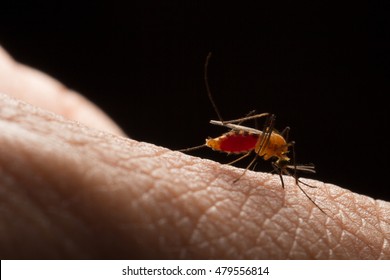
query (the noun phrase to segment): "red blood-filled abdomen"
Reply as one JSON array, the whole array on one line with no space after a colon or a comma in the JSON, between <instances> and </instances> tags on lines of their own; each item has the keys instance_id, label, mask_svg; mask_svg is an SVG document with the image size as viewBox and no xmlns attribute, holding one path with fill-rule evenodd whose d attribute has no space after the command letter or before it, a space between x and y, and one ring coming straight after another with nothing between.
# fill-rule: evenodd
<instances>
[{"instance_id":1,"label":"red blood-filled abdomen","mask_svg":"<svg viewBox=\"0 0 390 280\"><path fill-rule=\"evenodd\" d=\"M243 153L248 152L254 149L258 140L259 135L254 134L241 131L232 131L219 137L212 139L206 139L206 145L214 150L217 150L222 152L231 153Z\"/></svg>"}]
</instances>

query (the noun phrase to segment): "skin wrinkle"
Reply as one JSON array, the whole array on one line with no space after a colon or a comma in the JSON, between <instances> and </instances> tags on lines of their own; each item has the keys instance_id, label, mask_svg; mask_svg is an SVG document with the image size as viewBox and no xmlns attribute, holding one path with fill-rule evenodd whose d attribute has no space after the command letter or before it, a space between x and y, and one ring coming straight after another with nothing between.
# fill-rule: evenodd
<instances>
[{"instance_id":1,"label":"skin wrinkle","mask_svg":"<svg viewBox=\"0 0 390 280\"><path fill-rule=\"evenodd\" d=\"M298 231L304 231L303 229L299 227L299 223L298 226L291 222L291 219L289 215L282 216L284 217L277 220L279 221L275 221L279 226L281 230L279 231L291 238L290 239L300 248L304 248L303 244L301 244L306 242L306 240L301 240L300 235L296 235L297 230ZM288 239L280 239L280 235L275 241L277 243L282 245L283 251L289 252L288 254L290 259L291 257L291 248L294 248L285 241ZM300 253L299 252L299 251L295 251L294 254ZM296 227L295 229L293 228Z\"/></svg>"},{"instance_id":2,"label":"skin wrinkle","mask_svg":"<svg viewBox=\"0 0 390 280\"><path fill-rule=\"evenodd\" d=\"M351 228L351 227L347 228L343 228L340 240L341 243L346 243L348 238L348 241L350 241L352 237L355 239L356 243L357 243L362 247L370 246L370 244L368 244L358 236L355 236L354 231L354 230L356 227ZM349 243L351 248L356 246L352 246L352 243ZM353 223L350 223L343 223L351 225ZM355 249L354 247L353 249Z\"/></svg>"},{"instance_id":3,"label":"skin wrinkle","mask_svg":"<svg viewBox=\"0 0 390 280\"><path fill-rule=\"evenodd\" d=\"M234 206L230 205L230 209L234 213L229 213L229 217L220 217L219 213L227 213L223 209L226 203L230 204L231 199L226 198L226 199L218 201L211 207L210 207L205 214L205 220L214 219L216 227L214 228L219 230L216 230L209 235L209 241L211 246L213 246L219 250L225 250L227 254L233 244L229 242L223 242L232 231L235 231L235 228L231 226L236 223L234 217L239 211L238 207L235 204Z\"/></svg>"},{"instance_id":4,"label":"skin wrinkle","mask_svg":"<svg viewBox=\"0 0 390 280\"><path fill-rule=\"evenodd\" d=\"M169 199L172 204L176 205L181 201L183 197L193 197L197 195L197 191L191 190L186 190L178 193L177 191L173 192L174 193L171 192L169 196ZM190 215L190 217L194 217L194 214L196 217L197 213L195 212L199 212L199 208L193 208L193 210L190 214L187 208L187 212L186 210L184 214L185 215L191 214ZM199 219L201 219L201 214L199 218L195 220L193 228L196 228L196 225L199 223ZM192 232L195 230L193 229L190 230L188 229L186 230L187 234L191 234L188 232ZM191 240L191 236L189 239Z\"/></svg>"},{"instance_id":5,"label":"skin wrinkle","mask_svg":"<svg viewBox=\"0 0 390 280\"><path fill-rule=\"evenodd\" d=\"M250 255L250 252L254 246L259 248L257 250L262 247L257 245L259 240L264 240L264 238L260 235L262 235L262 231L258 230L262 228L263 227L260 227L254 223L250 223L250 226L248 226L249 221L248 223L243 223L243 225L240 230L239 233L243 234L247 239L248 240L247 244L249 245L245 248L243 256L244 255Z\"/></svg>"},{"instance_id":6,"label":"skin wrinkle","mask_svg":"<svg viewBox=\"0 0 390 280\"><path fill-rule=\"evenodd\" d=\"M275 243L273 239L274 239L274 237L270 232L269 230L264 230L260 232L259 231L259 236L256 241L256 244L260 244L262 245L257 245L257 250L251 250L258 254L254 255L258 257L255 258L259 258L258 255L263 256L260 258L266 259L271 259L273 258L278 259L287 258L283 256L284 254L280 252L282 250L281 249L280 245ZM267 226L267 221L265 221L264 225Z\"/></svg>"},{"instance_id":7,"label":"skin wrinkle","mask_svg":"<svg viewBox=\"0 0 390 280\"><path fill-rule=\"evenodd\" d=\"M323 219L324 214L317 211L316 213L313 212L316 207L310 207L309 210L308 214L304 217L300 213L301 217L300 218L299 213L289 214L291 215L285 215L286 218L290 221L291 225L298 225L294 234L291 235L296 236L295 241L295 242L299 242L299 235L296 235L297 232L304 230L309 232L311 233L306 235L312 237L313 235L313 230L317 237L316 240L324 240L321 236L324 230L324 225L328 219L330 217L324 216L325 222L321 224L321 228L319 223L316 224L316 226L311 226L309 230L303 228L307 226L307 222L302 221L303 217L306 221L310 219L315 215L318 215L319 219ZM293 190L293 192L297 191L299 194L300 190ZM286 197L292 194L286 193ZM287 231L288 226L288 224L285 228L286 228ZM315 221L318 219L314 219Z\"/></svg>"},{"instance_id":8,"label":"skin wrinkle","mask_svg":"<svg viewBox=\"0 0 390 280\"><path fill-rule=\"evenodd\" d=\"M296 247L296 246L300 248L301 250L302 246L301 247L300 244L299 240L300 234L302 231L301 227L302 225L302 221L299 217L298 219L298 224L295 230L294 234L292 238L295 241L293 241L289 250L289 255L291 256L294 252L298 251L293 249Z\"/></svg>"},{"instance_id":9,"label":"skin wrinkle","mask_svg":"<svg viewBox=\"0 0 390 280\"><path fill-rule=\"evenodd\" d=\"M313 224L310 228L304 229L308 232L310 232L310 234L308 234L309 238L315 235L319 237L315 237L315 242L312 243L320 243L318 242L324 243L329 246L331 241L327 238L324 237L326 237L323 233L325 230L325 226L330 217L327 216L323 217L322 212L317 212L317 215L319 215L319 219L314 219L313 209L317 209L315 208L311 208L311 210L307 218L300 217L297 212L298 227L297 225L297 228L303 229L303 228L308 226L308 224L304 221L310 219L314 220ZM293 221L292 220L292 224L297 224ZM325 219L325 221L320 221L321 219ZM329 221L333 223L335 222L331 221Z\"/></svg>"},{"instance_id":10,"label":"skin wrinkle","mask_svg":"<svg viewBox=\"0 0 390 280\"><path fill-rule=\"evenodd\" d=\"M381 258L382 252L385 248L384 247L386 243L388 244L386 237L386 236L381 234L381 232L387 232L385 231L381 231L379 226L378 232L378 236L375 236L377 240L377 245L380 249L381 248L383 249L379 251L381 252L378 252L378 258ZM380 224L380 220L378 220L378 224ZM387 250L389 250L389 248L387 245ZM367 235L367 230L366 233Z\"/></svg>"},{"instance_id":11,"label":"skin wrinkle","mask_svg":"<svg viewBox=\"0 0 390 280\"><path fill-rule=\"evenodd\" d=\"M295 259L304 258L309 255L311 254L306 250L304 248L297 239L294 239L293 243L288 252L288 259L292 259L297 258ZM296 232L296 236L300 236L299 235L300 230L298 226Z\"/></svg>"},{"instance_id":12,"label":"skin wrinkle","mask_svg":"<svg viewBox=\"0 0 390 280\"><path fill-rule=\"evenodd\" d=\"M277 241L278 237L280 233L280 229L272 229L267 236L262 232L260 231L259 235L256 239L256 243L260 243L263 238L271 238L271 241L267 241L261 242L271 246L270 253L274 258L278 258L278 254L275 255L274 252L276 252L275 248L271 248L277 246L278 247L282 250L284 249L283 248L282 244ZM273 221L278 221L280 215L283 215L283 201L276 209L276 211L269 211L268 216L266 213L268 212L262 212L265 214L265 218L263 222L263 228L269 228L271 224L273 228L274 227L279 225ZM273 203L269 203L268 206L271 206L270 209L272 209L272 204ZM273 258L269 256L264 258ZM281 193L280 188L278 192L279 193ZM268 195L265 197L269 197L269 193ZM270 201L268 199L264 201ZM273 235L272 232L276 232ZM283 192L283 196L284 198L284 194ZM279 200L282 201L282 199ZM263 254L265 253L264 251Z\"/></svg>"},{"instance_id":13,"label":"skin wrinkle","mask_svg":"<svg viewBox=\"0 0 390 280\"><path fill-rule=\"evenodd\" d=\"M242 202L241 205L238 205L237 209L239 210L235 212L237 213L237 215L233 215L231 218L227 218L230 220L234 217L238 215L241 215L242 211L241 212ZM224 234L220 234L222 235L216 238L217 241L224 238L228 239L228 237L231 233L230 234L230 230L231 229L227 230L228 234L226 237ZM217 202L216 203L218 204L214 206L217 207L219 202L221 201ZM240 200L236 200L239 202L237 203L240 203ZM207 215L207 212L204 214ZM243 235L241 232L240 235ZM218 212L218 211L219 210L215 211ZM239 231L238 232L239 234Z\"/></svg>"},{"instance_id":14,"label":"skin wrinkle","mask_svg":"<svg viewBox=\"0 0 390 280\"><path fill-rule=\"evenodd\" d=\"M348 223L353 227L346 227L345 230L348 230L347 231L355 236L360 239L360 241L364 243L366 245L363 247L370 247L372 246L370 242L374 242L373 241L378 239L376 235L374 235L370 238L369 238L362 232L368 230L367 227L368 223L364 222L367 220L361 220L365 217L363 215L359 216L355 215L356 217L355 219L351 218L354 222L355 223ZM353 205L357 212L361 207L358 206L359 204L354 196L349 195L354 202Z\"/></svg>"},{"instance_id":15,"label":"skin wrinkle","mask_svg":"<svg viewBox=\"0 0 390 280\"><path fill-rule=\"evenodd\" d=\"M340 239L340 236L334 236L331 232L330 230L326 229L326 235L325 235L327 242L328 245L329 243L328 249L328 253L329 255L322 258L320 259L326 259L327 256L330 259L337 259L337 257L335 253L335 249L337 246ZM314 244L311 246L315 246L315 244ZM330 237L332 236L333 238Z\"/></svg>"},{"instance_id":16,"label":"skin wrinkle","mask_svg":"<svg viewBox=\"0 0 390 280\"><path fill-rule=\"evenodd\" d=\"M330 236L326 236L322 233L325 231L325 225L318 222L317 225L312 228L309 228L305 231L309 232L314 231L315 234L308 234L309 238L305 239L307 242L307 240L311 240L311 245L308 245L308 252L310 252L310 255L314 257L315 255L320 253L324 255L323 259L324 258L329 258L331 254L330 252L330 248L332 248L332 243L336 243L336 240ZM303 220L301 220L301 223L303 223Z\"/></svg>"},{"instance_id":17,"label":"skin wrinkle","mask_svg":"<svg viewBox=\"0 0 390 280\"><path fill-rule=\"evenodd\" d=\"M340 240L341 244L346 244L349 249L346 253L349 255L353 256L354 255L358 256L359 255L357 247L362 247L359 241L361 240L356 240L359 242L353 242L353 238L352 234L348 231L343 230L341 235L341 239ZM355 244L360 245L358 246L354 246ZM341 249L345 250L344 248Z\"/></svg>"},{"instance_id":18,"label":"skin wrinkle","mask_svg":"<svg viewBox=\"0 0 390 280\"><path fill-rule=\"evenodd\" d=\"M164 231L164 234L158 236L157 245L158 243L158 250L167 254L171 255L172 257L180 252L180 250L183 246L183 241L185 238L185 233L176 230L176 228L171 226L172 224L172 218L176 221L183 221L183 216L179 213L169 213L168 205L167 207L160 207L160 211L162 211L162 215L167 214L168 218L163 218L157 221L159 223L154 223L156 228L157 232L161 232Z\"/></svg>"},{"instance_id":19,"label":"skin wrinkle","mask_svg":"<svg viewBox=\"0 0 390 280\"><path fill-rule=\"evenodd\" d=\"M333 255L335 255L334 249L337 245L340 239L341 235L341 233L338 227L336 222L332 222L332 221L328 219L325 224L324 228L326 234L323 235L323 241L327 246L327 248L328 256L331 260ZM312 244L313 248L316 244ZM315 251L315 249L312 250Z\"/></svg>"},{"instance_id":20,"label":"skin wrinkle","mask_svg":"<svg viewBox=\"0 0 390 280\"><path fill-rule=\"evenodd\" d=\"M389 241L385 239L384 238L384 243L379 254L379 258L377 259L385 259L389 257L386 254L386 248L388 252L388 250L390 246Z\"/></svg>"},{"instance_id":21,"label":"skin wrinkle","mask_svg":"<svg viewBox=\"0 0 390 280\"><path fill-rule=\"evenodd\" d=\"M175 205L179 203L177 202L180 202L182 196L187 196L188 198L188 191L194 192L192 191L194 190L189 190L187 189L184 191L178 193L172 189L171 188L170 193L168 196L169 198L169 202ZM188 214L188 211L186 211L183 215ZM183 254L183 251L180 253ZM188 232L188 231L189 230L185 231ZM158 185L157 188L158 190ZM185 218L180 218L183 219ZM163 173L165 173L164 171ZM196 225L196 222L195 223Z\"/></svg>"},{"instance_id":22,"label":"skin wrinkle","mask_svg":"<svg viewBox=\"0 0 390 280\"><path fill-rule=\"evenodd\" d=\"M302 245L303 243L307 243L307 237L302 239L300 235L296 233L301 232L309 232L309 234L302 234L308 237L313 240L313 243L319 244L319 242L323 243L325 242L321 235L321 230L317 229L317 227L313 227L307 228L307 221L310 216L306 217L300 217L294 214L295 215L284 215L286 222L284 223L276 223L282 228L281 232L289 233L289 227L292 226L292 230L296 225L296 229L291 233L289 235L294 242L295 244L299 244L299 247L302 248L307 247ZM285 250L289 250L289 247L286 247ZM307 255L311 255L308 250ZM315 231L315 235L313 235L313 230ZM294 258L291 255L290 258ZM299 221L297 222L294 221Z\"/></svg>"},{"instance_id":23,"label":"skin wrinkle","mask_svg":"<svg viewBox=\"0 0 390 280\"><path fill-rule=\"evenodd\" d=\"M367 221L368 224L373 227L379 232L383 231L382 230L380 224L380 218L378 214L377 202L375 200L371 200L369 205L367 206L370 207L370 208L371 211L365 211L363 207L358 207L365 212L366 216L365 220L363 221Z\"/></svg>"},{"instance_id":24,"label":"skin wrinkle","mask_svg":"<svg viewBox=\"0 0 390 280\"><path fill-rule=\"evenodd\" d=\"M367 234L374 229L372 225L372 224L367 223L366 220L362 219L362 221L361 226L356 229L355 234L357 236L361 238L367 245L367 247L371 247L372 246L371 243L373 242L378 244L379 245L378 243L383 243L381 240L383 239L379 236L373 236L372 238L368 238ZM371 225L372 227L372 228L369 228Z\"/></svg>"},{"instance_id":25,"label":"skin wrinkle","mask_svg":"<svg viewBox=\"0 0 390 280\"><path fill-rule=\"evenodd\" d=\"M252 196L247 196L249 197L245 200L246 202L247 203L240 207L241 210L239 214L239 222L240 220L243 225L246 221L245 227L242 227L241 232L244 236L245 236L250 240L256 240L259 234L256 234L257 230L261 228L264 223L264 218L260 219L254 219L253 221L253 217L254 216L249 213L254 211L250 210L249 209L252 207L250 203L254 204L256 203L256 199ZM252 231L248 231L248 223L254 226ZM246 205L249 211L245 211L245 205Z\"/></svg>"},{"instance_id":26,"label":"skin wrinkle","mask_svg":"<svg viewBox=\"0 0 390 280\"><path fill-rule=\"evenodd\" d=\"M271 259L275 258L278 259L283 255L285 251L284 252L283 244L278 242L278 238L281 232L281 227L271 219L267 219L264 223L266 230L264 230L261 234L261 240L257 239L258 243L263 243L266 245L263 245L264 250L261 251L262 254L265 254L264 258L267 259ZM287 250L285 259L286 258L287 258L289 253ZM263 242L260 241L262 241L262 239L267 239Z\"/></svg>"},{"instance_id":27,"label":"skin wrinkle","mask_svg":"<svg viewBox=\"0 0 390 280\"><path fill-rule=\"evenodd\" d=\"M172 202L174 205L185 204L187 205L184 212L185 217L182 219L188 219L192 222L187 224L185 228L185 233L188 237L187 246L191 246L196 244L193 244L193 236L196 229L198 225L199 221L202 217L202 213L207 209L207 205L209 205L212 203L208 200L202 197L208 197L201 194L206 191L200 190L194 191L189 189L187 192L181 194ZM186 201L191 198L196 199L198 196L202 198L202 204L199 204L199 207L194 207Z\"/></svg>"},{"instance_id":28,"label":"skin wrinkle","mask_svg":"<svg viewBox=\"0 0 390 280\"><path fill-rule=\"evenodd\" d=\"M235 232L230 232L226 238L227 242L232 246L229 246L227 251L226 254L231 256L236 259L242 254L239 252L242 252L246 246L244 240L240 239L238 234ZM236 240L239 242L234 242Z\"/></svg>"},{"instance_id":29,"label":"skin wrinkle","mask_svg":"<svg viewBox=\"0 0 390 280\"><path fill-rule=\"evenodd\" d=\"M390 211L388 208L386 211L385 207L382 207L382 205L387 203L385 202L376 200L375 203L376 209L380 209L377 212L378 217L379 225L381 232L385 233L384 236L384 240L380 254L380 258L386 258L386 251L389 252L390 250L390 242L389 244L390 236L390 224L388 223L386 224L382 218L381 217L381 216L385 217L389 217L390 215ZM382 214L383 210L385 213Z\"/></svg>"},{"instance_id":30,"label":"skin wrinkle","mask_svg":"<svg viewBox=\"0 0 390 280\"><path fill-rule=\"evenodd\" d=\"M240 200L233 200L234 204L232 205L232 201L229 197L222 200L217 201L214 206L210 208L206 214L208 214L213 217L221 213L229 213L229 216L219 217L218 222L218 226L222 229L214 238L217 242L221 239L226 238L233 231L237 233L239 232L231 225L239 224L239 220L237 218L240 213ZM230 248L233 244L228 243ZM217 220L217 217L213 218Z\"/></svg>"},{"instance_id":31,"label":"skin wrinkle","mask_svg":"<svg viewBox=\"0 0 390 280\"><path fill-rule=\"evenodd\" d=\"M190 238L192 244L196 244L198 242L194 241L194 240L198 234L198 232L202 232L202 229L212 226L210 224L203 222L208 220L208 216L211 215L216 212L215 210L218 204L218 200L211 200L209 205L208 205L203 209L202 210L199 216L196 220L194 230ZM209 231L210 236L210 240L211 242L214 237L213 237L217 231L214 230L213 232ZM216 225L219 221L219 216L214 217L218 219L215 222Z\"/></svg>"}]
</instances>

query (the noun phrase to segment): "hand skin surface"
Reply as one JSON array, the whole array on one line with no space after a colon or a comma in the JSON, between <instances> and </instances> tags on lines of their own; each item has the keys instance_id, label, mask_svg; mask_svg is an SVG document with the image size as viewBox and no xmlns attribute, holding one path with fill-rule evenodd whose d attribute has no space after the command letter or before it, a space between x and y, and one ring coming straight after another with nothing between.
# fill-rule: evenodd
<instances>
[{"instance_id":1,"label":"hand skin surface","mask_svg":"<svg viewBox=\"0 0 390 280\"><path fill-rule=\"evenodd\" d=\"M242 173L240 169L122 137L122 132L113 122L91 103L40 72L15 63L5 52L0 50L0 93L0 120L0 259L220 259L390 259L390 203L372 199L329 184L303 179L318 188L305 190L327 214L323 213L310 202L295 185L293 179L286 177L285 190L281 188L279 177L271 174L248 171L237 183L232 182Z\"/></svg>"}]
</instances>

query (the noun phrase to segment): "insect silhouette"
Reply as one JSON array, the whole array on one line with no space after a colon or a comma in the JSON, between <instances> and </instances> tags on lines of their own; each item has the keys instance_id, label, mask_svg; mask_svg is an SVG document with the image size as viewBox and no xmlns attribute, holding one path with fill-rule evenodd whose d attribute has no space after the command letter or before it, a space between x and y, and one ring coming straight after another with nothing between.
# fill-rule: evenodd
<instances>
[{"instance_id":1,"label":"insect silhouette","mask_svg":"<svg viewBox=\"0 0 390 280\"><path fill-rule=\"evenodd\" d=\"M281 133L277 132L274 127L275 121L275 115L267 113L255 114L254 110L245 117L232 120L224 121L216 105L212 96L208 81L208 66L211 55L210 52L206 59L204 71L204 78L208 97L218 117L219 121L215 120L210 121L211 124L225 127L231 130L218 137L206 139L205 144L198 146L180 150L186 152L205 147L208 147L214 150L231 154L244 154L228 164L232 164L241 160L251 155L255 155L243 172L234 182L237 182L245 173L249 169L253 167L258 159L261 158L266 161L270 160L274 170L279 175L283 189L284 185L283 175L291 176L295 179L295 183L305 196L322 212L327 215L324 211L302 188L301 184L311 188L317 188L300 180L297 176L297 171L303 171L315 173L315 168L313 164L303 165L296 165L295 158L294 141L288 141L288 136L290 128L286 127ZM251 120L255 120L266 117L266 119L263 130L256 129L242 125L242 123ZM291 147L292 153L291 159L288 155Z\"/></svg>"}]
</instances>

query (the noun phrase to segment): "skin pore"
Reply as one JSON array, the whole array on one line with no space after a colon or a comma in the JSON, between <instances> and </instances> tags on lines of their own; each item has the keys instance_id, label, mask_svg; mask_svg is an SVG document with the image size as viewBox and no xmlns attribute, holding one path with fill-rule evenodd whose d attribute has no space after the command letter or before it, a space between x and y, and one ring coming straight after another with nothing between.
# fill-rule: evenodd
<instances>
[{"instance_id":1,"label":"skin pore","mask_svg":"<svg viewBox=\"0 0 390 280\"><path fill-rule=\"evenodd\" d=\"M126 138L118 126L94 105L77 93L69 90L45 74L17 63L0 48L0 258L5 259L123 259L211 259L390 259L390 203L354 193L336 186L316 181L301 179L319 188L306 190L328 215L321 212L295 186L293 178L286 177L284 191L277 175L248 171L237 183L232 183L243 170Z\"/></svg>"}]
</instances>

